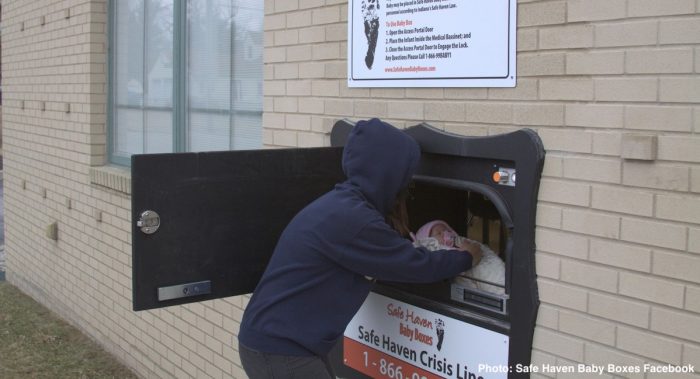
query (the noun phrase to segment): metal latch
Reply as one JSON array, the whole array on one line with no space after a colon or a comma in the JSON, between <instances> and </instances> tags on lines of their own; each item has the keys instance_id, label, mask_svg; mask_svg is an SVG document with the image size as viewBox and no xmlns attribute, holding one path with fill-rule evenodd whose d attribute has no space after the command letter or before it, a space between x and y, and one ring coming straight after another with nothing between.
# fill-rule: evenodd
<instances>
[{"instance_id":1,"label":"metal latch","mask_svg":"<svg viewBox=\"0 0 700 379\"><path fill-rule=\"evenodd\" d=\"M147 234L151 234L155 233L158 229L160 225L160 219L159 214L151 210L147 210L142 212L139 219L136 223L136 226L140 228L143 233Z\"/></svg>"}]
</instances>

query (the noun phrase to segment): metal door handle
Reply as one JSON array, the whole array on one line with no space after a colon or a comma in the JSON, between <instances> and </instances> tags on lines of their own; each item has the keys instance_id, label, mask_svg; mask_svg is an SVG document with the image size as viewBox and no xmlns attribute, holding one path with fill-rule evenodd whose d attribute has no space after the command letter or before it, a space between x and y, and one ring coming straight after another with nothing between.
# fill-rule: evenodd
<instances>
[{"instance_id":1,"label":"metal door handle","mask_svg":"<svg viewBox=\"0 0 700 379\"><path fill-rule=\"evenodd\" d=\"M136 223L136 226L140 228L143 233L147 234L151 234L155 233L158 229L160 225L160 217L157 212L151 210L147 210L142 212L139 218Z\"/></svg>"}]
</instances>

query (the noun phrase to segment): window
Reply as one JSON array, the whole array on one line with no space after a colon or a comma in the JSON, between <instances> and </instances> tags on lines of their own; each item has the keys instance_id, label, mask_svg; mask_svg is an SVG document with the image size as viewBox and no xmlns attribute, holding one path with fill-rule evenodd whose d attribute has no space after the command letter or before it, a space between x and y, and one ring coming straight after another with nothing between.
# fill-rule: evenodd
<instances>
[{"instance_id":1,"label":"window","mask_svg":"<svg viewBox=\"0 0 700 379\"><path fill-rule=\"evenodd\" d=\"M128 165L131 154L259 148L262 140L263 2L258 0L112 0L111 4L110 45L109 155L112 163Z\"/></svg>"}]
</instances>

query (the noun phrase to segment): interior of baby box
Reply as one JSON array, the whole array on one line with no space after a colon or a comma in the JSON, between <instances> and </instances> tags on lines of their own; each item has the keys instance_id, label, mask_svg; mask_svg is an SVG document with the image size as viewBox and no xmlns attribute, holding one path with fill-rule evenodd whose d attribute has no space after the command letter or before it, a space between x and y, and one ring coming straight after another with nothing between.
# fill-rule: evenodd
<instances>
[{"instance_id":1,"label":"interior of baby box","mask_svg":"<svg viewBox=\"0 0 700 379\"><path fill-rule=\"evenodd\" d=\"M500 274L494 273L484 276L472 270L461 273L458 277L430 284L391 284L419 296L456 305L465 308L473 308L497 315L505 316L508 312L505 306L508 295L508 269L511 251L511 231L502 220L501 212L488 197L478 191L459 185L440 183L425 178L412 181L408 198L406 202L411 232L415 232L426 223L438 219L447 222L458 235L479 242L484 245L482 250L490 249L500 262L482 260L483 270L501 270Z\"/></svg>"}]
</instances>

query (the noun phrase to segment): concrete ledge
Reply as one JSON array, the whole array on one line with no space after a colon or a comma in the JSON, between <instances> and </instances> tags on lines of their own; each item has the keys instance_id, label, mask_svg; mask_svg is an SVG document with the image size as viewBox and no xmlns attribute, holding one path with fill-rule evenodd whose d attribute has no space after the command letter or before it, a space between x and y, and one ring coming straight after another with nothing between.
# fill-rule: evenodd
<instances>
[{"instance_id":1,"label":"concrete ledge","mask_svg":"<svg viewBox=\"0 0 700 379\"><path fill-rule=\"evenodd\" d=\"M90 168L90 183L109 188L113 190L127 194L131 194L131 182L130 169L118 166L100 166Z\"/></svg>"}]
</instances>

